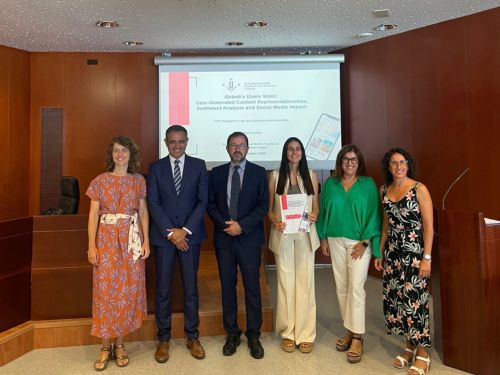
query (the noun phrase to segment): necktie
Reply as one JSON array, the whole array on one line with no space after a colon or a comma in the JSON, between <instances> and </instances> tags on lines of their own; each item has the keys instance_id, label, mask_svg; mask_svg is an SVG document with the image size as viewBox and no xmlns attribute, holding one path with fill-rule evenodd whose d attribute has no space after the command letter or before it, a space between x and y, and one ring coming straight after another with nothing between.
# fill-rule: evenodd
<instances>
[{"instance_id":1,"label":"necktie","mask_svg":"<svg viewBox=\"0 0 500 375\"><path fill-rule=\"evenodd\" d=\"M237 219L238 211L238 206L239 198L241 187L240 176L238 172L240 166L234 166L233 175L232 173L231 189L230 200L229 211L230 217L233 221Z\"/></svg>"},{"instance_id":2,"label":"necktie","mask_svg":"<svg viewBox=\"0 0 500 375\"><path fill-rule=\"evenodd\" d=\"M181 184L181 177L179 164L180 162L179 160L175 160L174 163L175 164L174 171L174 184L177 195L179 195Z\"/></svg>"}]
</instances>

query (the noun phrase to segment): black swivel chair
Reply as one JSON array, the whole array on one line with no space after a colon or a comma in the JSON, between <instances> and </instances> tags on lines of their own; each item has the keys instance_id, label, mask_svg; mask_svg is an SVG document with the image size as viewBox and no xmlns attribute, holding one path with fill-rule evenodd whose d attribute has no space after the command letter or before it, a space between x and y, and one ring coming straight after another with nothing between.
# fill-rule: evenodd
<instances>
[{"instance_id":1,"label":"black swivel chair","mask_svg":"<svg viewBox=\"0 0 500 375\"><path fill-rule=\"evenodd\" d=\"M62 176L60 183L61 191L61 195L59 203L59 207L55 208L50 208L44 211L42 215L56 215L77 214L78 212L80 195L79 184L78 180L72 176Z\"/></svg>"},{"instance_id":2,"label":"black swivel chair","mask_svg":"<svg viewBox=\"0 0 500 375\"><path fill-rule=\"evenodd\" d=\"M61 179L61 196L59 206L62 210L64 214L77 214L78 212L80 195L79 182L75 177L71 176L63 176Z\"/></svg>"}]
</instances>

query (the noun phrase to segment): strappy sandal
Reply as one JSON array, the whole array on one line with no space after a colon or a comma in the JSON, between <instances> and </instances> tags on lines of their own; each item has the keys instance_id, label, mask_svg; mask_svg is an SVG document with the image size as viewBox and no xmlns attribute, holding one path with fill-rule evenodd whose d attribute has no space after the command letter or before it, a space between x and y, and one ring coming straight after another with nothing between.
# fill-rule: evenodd
<instances>
[{"instance_id":1,"label":"strappy sandal","mask_svg":"<svg viewBox=\"0 0 500 375\"><path fill-rule=\"evenodd\" d=\"M336 341L336 350L341 352L345 352L346 351L350 348L352 341L353 337L351 333L348 332L345 336L337 340Z\"/></svg>"},{"instance_id":2,"label":"strappy sandal","mask_svg":"<svg viewBox=\"0 0 500 375\"><path fill-rule=\"evenodd\" d=\"M109 361L113 359L113 355L112 346L111 346L107 348L101 348L99 353L99 357L94 363L94 367L95 371L102 371L106 369ZM101 354L102 354L105 353L105 357L103 356L104 358L101 358ZM102 367L99 366L102 365Z\"/></svg>"},{"instance_id":3,"label":"strappy sandal","mask_svg":"<svg viewBox=\"0 0 500 375\"><path fill-rule=\"evenodd\" d=\"M296 347L295 344L294 340L287 339L283 339L282 338L280 347L281 345L282 350L288 353L294 352Z\"/></svg>"},{"instance_id":4,"label":"strappy sandal","mask_svg":"<svg viewBox=\"0 0 500 375\"><path fill-rule=\"evenodd\" d=\"M407 373L410 375L424 375L429 371L430 367L430 363L431 361L429 355L428 357L424 357L416 355L416 360L419 360L425 362L425 368L423 369L415 366L411 366Z\"/></svg>"},{"instance_id":5,"label":"strappy sandal","mask_svg":"<svg viewBox=\"0 0 500 375\"><path fill-rule=\"evenodd\" d=\"M347 352L347 361L352 364L360 362L362 357L363 351L363 341L362 337L355 337L353 336L349 350ZM353 348L353 344L355 340L360 342L360 347L358 348Z\"/></svg>"},{"instance_id":6,"label":"strappy sandal","mask_svg":"<svg viewBox=\"0 0 500 375\"><path fill-rule=\"evenodd\" d=\"M128 366L129 362L129 358L126 352L123 344L119 345L114 348L114 353L116 365L119 367L124 367Z\"/></svg>"},{"instance_id":7,"label":"strappy sandal","mask_svg":"<svg viewBox=\"0 0 500 375\"><path fill-rule=\"evenodd\" d=\"M406 347L404 350L410 353L411 355L409 359L404 358L403 356L399 355L394 359L397 360L400 362L397 366L394 362L393 366L398 369L402 369L411 365L414 363L417 349L416 346L413 350Z\"/></svg>"}]
</instances>

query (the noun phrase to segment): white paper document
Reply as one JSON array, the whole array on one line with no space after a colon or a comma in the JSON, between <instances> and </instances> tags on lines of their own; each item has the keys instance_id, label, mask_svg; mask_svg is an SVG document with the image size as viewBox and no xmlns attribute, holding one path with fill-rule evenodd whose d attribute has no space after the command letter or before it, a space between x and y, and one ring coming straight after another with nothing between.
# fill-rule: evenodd
<instances>
[{"instance_id":1,"label":"white paper document","mask_svg":"<svg viewBox=\"0 0 500 375\"><path fill-rule=\"evenodd\" d=\"M280 201L282 221L287 224L283 233L287 234L303 232L310 232L310 223L308 218L307 205L307 194L293 194L291 195L282 195Z\"/></svg>"},{"instance_id":2,"label":"white paper document","mask_svg":"<svg viewBox=\"0 0 500 375\"><path fill-rule=\"evenodd\" d=\"M485 224L488 225L500 224L500 221L498 220L488 218L484 218Z\"/></svg>"}]
</instances>

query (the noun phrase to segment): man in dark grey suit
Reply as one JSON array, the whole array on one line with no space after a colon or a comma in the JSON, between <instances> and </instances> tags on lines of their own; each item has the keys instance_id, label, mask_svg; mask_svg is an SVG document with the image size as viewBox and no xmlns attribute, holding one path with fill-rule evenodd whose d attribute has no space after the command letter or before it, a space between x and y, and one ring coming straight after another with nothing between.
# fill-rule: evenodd
<instances>
[{"instance_id":1,"label":"man in dark grey suit","mask_svg":"<svg viewBox=\"0 0 500 375\"><path fill-rule=\"evenodd\" d=\"M268 211L268 189L265 169L246 160L248 149L248 138L244 133L235 132L228 137L226 149L230 157L231 162L215 168L211 171L209 181L209 201L208 212L214 224L214 243L216 251L222 294L224 328L228 333L223 350L223 355L233 355L240 342L241 330L238 326L237 318L238 312L236 286L238 265L241 273L245 290L246 328L245 333L252 357L259 359L264 357L264 350L259 340L262 321L262 309L259 279L261 260L261 250L264 240L263 220Z\"/></svg>"},{"instance_id":2,"label":"man in dark grey suit","mask_svg":"<svg viewBox=\"0 0 500 375\"><path fill-rule=\"evenodd\" d=\"M204 219L208 197L208 175L204 161L184 154L188 141L186 128L175 124L167 129L165 139L169 155L151 164L148 177L147 192L148 207L152 218L150 229L150 243L155 247L157 280L156 311L157 335L159 342L154 358L161 364L169 359L169 342L171 335L171 286L175 263L178 256L184 287L184 330L187 337L187 346L194 358L202 359L206 356L204 350L198 339L199 333L199 301L197 279L201 242L207 237Z\"/></svg>"}]
</instances>

